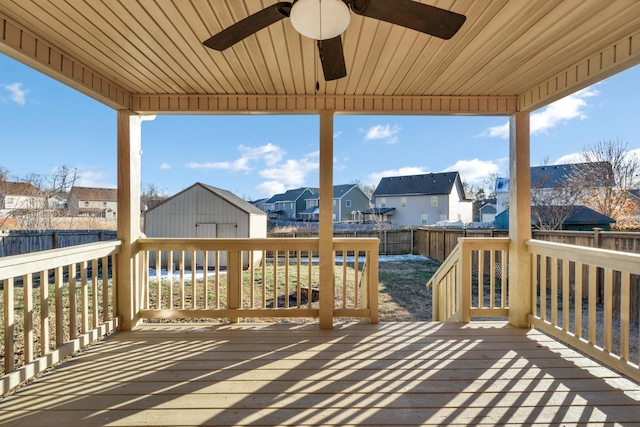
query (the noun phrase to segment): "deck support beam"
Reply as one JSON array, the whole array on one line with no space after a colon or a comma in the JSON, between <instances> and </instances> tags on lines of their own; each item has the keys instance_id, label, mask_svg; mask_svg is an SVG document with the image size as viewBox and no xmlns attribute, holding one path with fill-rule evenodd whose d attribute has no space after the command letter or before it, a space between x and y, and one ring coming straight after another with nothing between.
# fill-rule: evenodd
<instances>
[{"instance_id":1,"label":"deck support beam","mask_svg":"<svg viewBox=\"0 0 640 427\"><path fill-rule=\"evenodd\" d=\"M509 322L514 326L522 328L529 327L527 316L530 311L531 301L531 261L525 242L531 239L531 190L530 167L530 114L526 112L517 112L510 117L509 174L509 236L510 240L509 257Z\"/></svg>"},{"instance_id":2,"label":"deck support beam","mask_svg":"<svg viewBox=\"0 0 640 427\"><path fill-rule=\"evenodd\" d=\"M319 328L324 329L333 329L334 279L333 224L333 121L334 112L330 110L321 110L320 115L320 144L319 175L319 281Z\"/></svg>"},{"instance_id":3,"label":"deck support beam","mask_svg":"<svg viewBox=\"0 0 640 427\"><path fill-rule=\"evenodd\" d=\"M117 220L118 238L122 243L117 259L117 312L120 322L119 326L121 330L132 330L139 321L138 312L140 308L138 292L140 282L138 240L140 233L140 198L141 146L141 123L143 118L127 110L119 110L117 118L118 122L117 143L118 186L117 190L118 204L118 216Z\"/></svg>"}]
</instances>

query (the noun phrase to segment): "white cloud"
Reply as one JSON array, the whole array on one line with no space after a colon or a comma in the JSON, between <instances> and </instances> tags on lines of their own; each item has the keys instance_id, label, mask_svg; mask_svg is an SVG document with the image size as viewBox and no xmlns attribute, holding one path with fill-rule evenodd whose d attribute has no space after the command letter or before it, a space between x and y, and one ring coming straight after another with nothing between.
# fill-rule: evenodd
<instances>
[{"instance_id":1,"label":"white cloud","mask_svg":"<svg viewBox=\"0 0 640 427\"><path fill-rule=\"evenodd\" d=\"M599 95L599 91L592 88L587 88L559 100L551 104L542 110L530 115L530 131L532 135L544 133L553 128L570 120L577 119L584 120L587 116L583 109L588 106L586 99ZM509 138L509 122L502 125L490 127L479 136Z\"/></svg>"},{"instance_id":2,"label":"white cloud","mask_svg":"<svg viewBox=\"0 0 640 427\"><path fill-rule=\"evenodd\" d=\"M582 156L580 152L573 153L567 154L557 159L553 164L559 165L560 164L565 164L580 163L584 161ZM638 149L629 150L628 153L629 156L634 156L638 159L640 159L640 148Z\"/></svg>"},{"instance_id":3,"label":"white cloud","mask_svg":"<svg viewBox=\"0 0 640 427\"><path fill-rule=\"evenodd\" d=\"M370 185L377 186L382 178L385 177L403 176L410 175L416 175L430 173L427 169L423 167L414 167L409 166L405 167L402 167L398 169L388 170L377 172L372 173L368 175L365 179L365 184Z\"/></svg>"},{"instance_id":4,"label":"white cloud","mask_svg":"<svg viewBox=\"0 0 640 427\"><path fill-rule=\"evenodd\" d=\"M399 142L399 138L395 135L402 129L396 125L392 126L388 124L386 125L377 125L372 127L366 132L365 137L366 140L373 140L375 139L386 140L385 142L389 144L395 144Z\"/></svg>"},{"instance_id":5,"label":"white cloud","mask_svg":"<svg viewBox=\"0 0 640 427\"><path fill-rule=\"evenodd\" d=\"M260 191L264 193L265 186L272 189L277 187L278 188L290 189L304 186L305 181L308 174L319 169L318 152L313 152L300 159L291 159L267 169L260 171L260 175L269 181L259 185L257 188L264 188ZM274 194L270 190L267 194Z\"/></svg>"},{"instance_id":6,"label":"white cloud","mask_svg":"<svg viewBox=\"0 0 640 427\"><path fill-rule=\"evenodd\" d=\"M206 162L202 163L194 162L188 163L187 166L190 169L208 169L225 170L233 172L242 171L247 171L251 169L247 165L248 159L244 158L240 158L235 161L231 162Z\"/></svg>"},{"instance_id":7,"label":"white cloud","mask_svg":"<svg viewBox=\"0 0 640 427\"><path fill-rule=\"evenodd\" d=\"M257 162L262 161L268 166L274 166L280 161L286 152L281 148L273 144L269 143L265 145L256 147L249 147L242 145L238 146L241 156L237 159L233 161L201 162L191 162L186 165L191 169L209 169L224 170L232 172L238 172L242 171L247 172L253 169L249 162Z\"/></svg>"},{"instance_id":8,"label":"white cloud","mask_svg":"<svg viewBox=\"0 0 640 427\"><path fill-rule=\"evenodd\" d=\"M104 171L88 169L84 169L82 165L77 168L80 170L80 177L79 181L77 185L89 187L104 188L116 188L117 186L114 181L114 178Z\"/></svg>"},{"instance_id":9,"label":"white cloud","mask_svg":"<svg viewBox=\"0 0 640 427\"><path fill-rule=\"evenodd\" d=\"M255 187L256 191L262 194L270 196L283 193L286 191L285 185L280 182L276 181L266 181Z\"/></svg>"},{"instance_id":10,"label":"white cloud","mask_svg":"<svg viewBox=\"0 0 640 427\"><path fill-rule=\"evenodd\" d=\"M581 162L581 158L580 153L572 153L563 156L556 160L553 164L564 164L579 163Z\"/></svg>"},{"instance_id":11,"label":"white cloud","mask_svg":"<svg viewBox=\"0 0 640 427\"><path fill-rule=\"evenodd\" d=\"M243 158L250 160L258 160L262 159L268 166L272 166L278 163L286 153L283 149L271 143L257 147L248 147L241 144L238 148L241 153Z\"/></svg>"},{"instance_id":12,"label":"white cloud","mask_svg":"<svg viewBox=\"0 0 640 427\"><path fill-rule=\"evenodd\" d=\"M22 90L22 83L11 83L13 84L4 85L3 88L9 92L9 99L17 104L22 106L26 105L26 95L28 92L28 90Z\"/></svg>"},{"instance_id":13,"label":"white cloud","mask_svg":"<svg viewBox=\"0 0 640 427\"><path fill-rule=\"evenodd\" d=\"M460 160L445 169L444 171L458 171L462 180L471 183L480 183L490 174L499 172L501 164L505 163L505 159L495 160L480 160L476 158L471 160Z\"/></svg>"},{"instance_id":14,"label":"white cloud","mask_svg":"<svg viewBox=\"0 0 640 427\"><path fill-rule=\"evenodd\" d=\"M161 164L160 167L161 170L167 170L171 169L171 165L169 163L165 162Z\"/></svg>"}]
</instances>

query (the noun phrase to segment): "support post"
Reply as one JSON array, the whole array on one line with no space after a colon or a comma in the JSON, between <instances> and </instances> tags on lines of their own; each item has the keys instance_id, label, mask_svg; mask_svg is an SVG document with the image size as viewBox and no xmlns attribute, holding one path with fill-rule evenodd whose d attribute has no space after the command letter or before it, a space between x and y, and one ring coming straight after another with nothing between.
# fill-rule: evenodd
<instances>
[{"instance_id":1,"label":"support post","mask_svg":"<svg viewBox=\"0 0 640 427\"><path fill-rule=\"evenodd\" d=\"M127 110L119 110L117 118L118 122L117 145L118 182L117 195L118 199L117 220L118 238L122 243L117 259L117 314L119 318L119 327L123 330L131 330L136 326L139 320L138 313L139 308L138 291L140 284L138 244L138 239L140 235L140 181L141 127L142 118Z\"/></svg>"},{"instance_id":2,"label":"support post","mask_svg":"<svg viewBox=\"0 0 640 427\"><path fill-rule=\"evenodd\" d=\"M319 328L324 329L333 329L334 282L335 278L334 272L333 231L333 111L323 109L320 113L320 159L319 184L320 188L319 201L319 308Z\"/></svg>"},{"instance_id":3,"label":"support post","mask_svg":"<svg viewBox=\"0 0 640 427\"><path fill-rule=\"evenodd\" d=\"M531 310L531 258L526 247L526 241L531 239L531 190L530 167L530 117L528 112L518 112L510 117L510 131L509 208L509 239L509 323L516 327L525 328L530 327L527 317Z\"/></svg>"}]
</instances>

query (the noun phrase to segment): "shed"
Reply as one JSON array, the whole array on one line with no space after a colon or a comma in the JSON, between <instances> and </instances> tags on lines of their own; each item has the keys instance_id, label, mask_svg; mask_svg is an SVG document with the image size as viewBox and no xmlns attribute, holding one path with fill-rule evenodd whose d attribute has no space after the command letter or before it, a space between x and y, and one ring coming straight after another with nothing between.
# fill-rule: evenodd
<instances>
[{"instance_id":1,"label":"shed","mask_svg":"<svg viewBox=\"0 0 640 427\"><path fill-rule=\"evenodd\" d=\"M253 205L228 191L198 182L169 198L145 213L145 233L147 237L188 238L267 238L267 214ZM215 258L216 253L210 253L206 268L216 267ZM220 254L219 260L220 268L226 268L226 254ZM202 254L197 254L195 264L199 267L204 267ZM244 253L243 258L243 267L249 267L249 253ZM191 265L191 254L186 252L184 261L186 265ZM162 267L167 268L167 254L162 254ZM254 253L254 263L261 262L261 253ZM155 257L149 260L151 266L155 264ZM178 262L178 253L174 257L174 263Z\"/></svg>"}]
</instances>

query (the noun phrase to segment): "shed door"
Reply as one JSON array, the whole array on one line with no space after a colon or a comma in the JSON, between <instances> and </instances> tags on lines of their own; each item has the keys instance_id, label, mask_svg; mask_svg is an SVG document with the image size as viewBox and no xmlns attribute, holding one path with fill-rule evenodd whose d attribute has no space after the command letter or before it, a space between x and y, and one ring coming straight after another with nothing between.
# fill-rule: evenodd
<instances>
[{"instance_id":1,"label":"shed door","mask_svg":"<svg viewBox=\"0 0 640 427\"><path fill-rule=\"evenodd\" d=\"M196 238L213 238L217 237L217 224L213 223L201 223L196 225ZM215 251L209 251L208 254L207 267L215 267ZM197 252L196 257L196 265L204 268L204 258L202 252ZM226 253L225 256L226 259Z\"/></svg>"},{"instance_id":2,"label":"shed door","mask_svg":"<svg viewBox=\"0 0 640 427\"><path fill-rule=\"evenodd\" d=\"M196 238L233 238L237 237L237 224L231 223L223 223L219 224L213 223L201 223L196 225ZM209 251L208 254L207 267L216 267L215 256L215 251ZM219 255L220 268L226 268L226 262L227 256L226 252L221 252ZM202 252L197 252L196 265L204 267L204 259Z\"/></svg>"}]
</instances>

